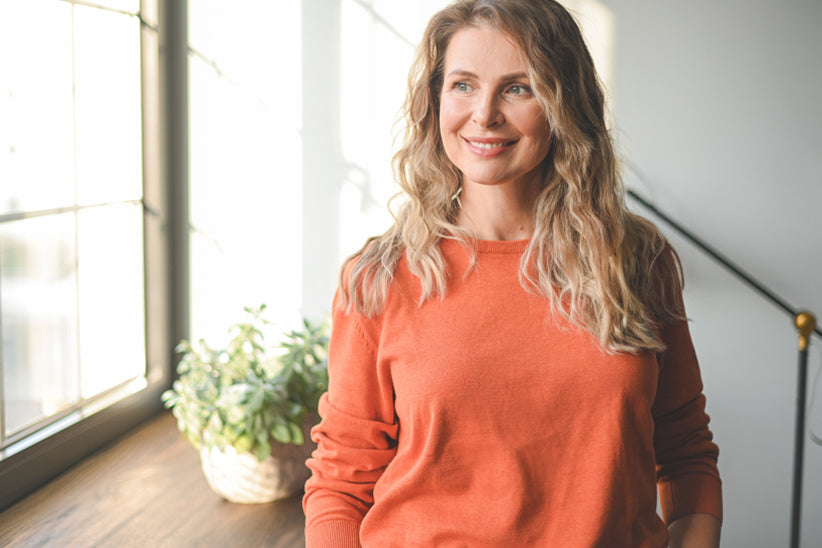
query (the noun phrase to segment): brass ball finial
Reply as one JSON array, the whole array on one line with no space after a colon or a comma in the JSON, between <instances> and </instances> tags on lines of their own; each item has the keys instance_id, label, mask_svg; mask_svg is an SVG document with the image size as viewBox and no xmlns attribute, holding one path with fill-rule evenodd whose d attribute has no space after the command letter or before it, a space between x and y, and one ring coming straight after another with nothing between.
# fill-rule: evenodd
<instances>
[{"instance_id":1,"label":"brass ball finial","mask_svg":"<svg viewBox=\"0 0 822 548\"><path fill-rule=\"evenodd\" d=\"M809 343L811 333L816 329L816 318L812 313L805 311L801 311L795 315L795 324L799 332L799 350L807 350Z\"/></svg>"}]
</instances>

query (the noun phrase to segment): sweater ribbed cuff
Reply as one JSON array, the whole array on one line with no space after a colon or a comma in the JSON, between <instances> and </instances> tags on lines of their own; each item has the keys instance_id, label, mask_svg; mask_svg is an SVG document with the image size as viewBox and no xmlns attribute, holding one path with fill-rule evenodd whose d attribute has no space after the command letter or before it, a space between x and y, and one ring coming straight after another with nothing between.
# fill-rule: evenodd
<instances>
[{"instance_id":1,"label":"sweater ribbed cuff","mask_svg":"<svg viewBox=\"0 0 822 548\"><path fill-rule=\"evenodd\" d=\"M356 522L345 520L331 520L318 523L305 531L306 539L306 548L360 548L359 535L359 530L360 524Z\"/></svg>"},{"instance_id":2,"label":"sweater ribbed cuff","mask_svg":"<svg viewBox=\"0 0 822 548\"><path fill-rule=\"evenodd\" d=\"M702 513L712 515L722 522L723 516L721 479L705 474L690 474L677 478L674 482L664 482L660 488L660 504L666 525L670 525L674 521L683 516L696 513Z\"/></svg>"}]
</instances>

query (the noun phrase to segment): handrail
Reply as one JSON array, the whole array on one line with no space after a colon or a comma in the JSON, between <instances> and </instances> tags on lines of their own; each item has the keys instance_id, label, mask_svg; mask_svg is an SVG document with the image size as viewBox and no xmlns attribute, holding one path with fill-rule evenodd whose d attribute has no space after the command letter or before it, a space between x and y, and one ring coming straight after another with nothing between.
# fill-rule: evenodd
<instances>
[{"instance_id":1,"label":"handrail","mask_svg":"<svg viewBox=\"0 0 822 548\"><path fill-rule=\"evenodd\" d=\"M801 519L805 425L805 415L807 384L807 360L810 337L813 333L822 338L822 330L816 324L816 319L810 312L797 310L761 283L681 225L633 190L627 189L626 194L662 220L697 247L734 274L761 295L794 318L794 322L799 334L799 359L797 380L796 411L794 445L794 459L790 535L790 548L799 548L801 530Z\"/></svg>"},{"instance_id":2,"label":"handrail","mask_svg":"<svg viewBox=\"0 0 822 548\"><path fill-rule=\"evenodd\" d=\"M794 308L783 299L764 285L694 234L660 210L653 204L633 190L627 189L626 194L691 242L753 288L757 292L794 318L804 312ZM822 327L814 327L812 333L822 338Z\"/></svg>"}]
</instances>

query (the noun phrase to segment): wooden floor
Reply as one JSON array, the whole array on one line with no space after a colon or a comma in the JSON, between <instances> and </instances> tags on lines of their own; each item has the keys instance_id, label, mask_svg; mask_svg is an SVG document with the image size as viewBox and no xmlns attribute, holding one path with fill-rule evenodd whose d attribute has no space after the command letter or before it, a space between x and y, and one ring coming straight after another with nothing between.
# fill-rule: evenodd
<instances>
[{"instance_id":1,"label":"wooden floor","mask_svg":"<svg viewBox=\"0 0 822 548\"><path fill-rule=\"evenodd\" d=\"M198 452L181 437L170 414L162 414L102 452L91 457L30 496L0 514L0 546L5 547L181 547L268 547L287 548L304 547L303 531L304 519L298 496L268 504L244 505L226 502L210 490L200 470Z\"/></svg>"}]
</instances>

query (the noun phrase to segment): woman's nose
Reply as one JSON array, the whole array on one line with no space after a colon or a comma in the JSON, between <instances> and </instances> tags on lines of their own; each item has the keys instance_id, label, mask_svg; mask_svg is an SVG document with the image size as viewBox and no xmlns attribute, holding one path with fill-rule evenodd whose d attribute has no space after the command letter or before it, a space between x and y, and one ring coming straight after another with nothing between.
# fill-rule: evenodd
<instances>
[{"instance_id":1,"label":"woman's nose","mask_svg":"<svg viewBox=\"0 0 822 548\"><path fill-rule=\"evenodd\" d=\"M477 97L477 102L474 107L472 119L476 124L483 128L494 127L500 125L504 122L504 117L500 108L499 102L500 98L496 93L484 93Z\"/></svg>"}]
</instances>

